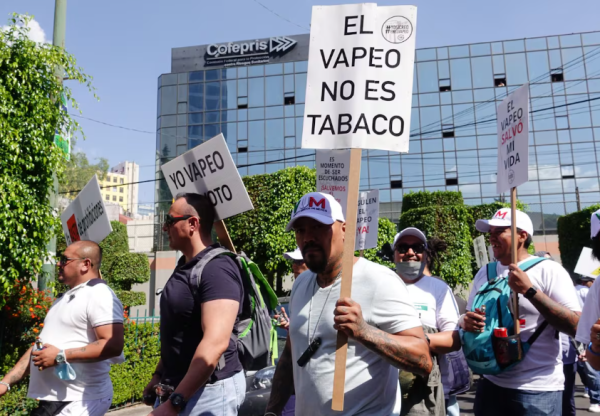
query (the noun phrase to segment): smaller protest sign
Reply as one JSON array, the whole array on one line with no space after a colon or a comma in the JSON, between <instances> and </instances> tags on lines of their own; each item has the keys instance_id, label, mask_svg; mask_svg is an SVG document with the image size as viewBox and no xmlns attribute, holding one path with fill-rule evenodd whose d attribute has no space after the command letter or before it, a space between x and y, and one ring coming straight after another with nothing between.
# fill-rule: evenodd
<instances>
[{"instance_id":1,"label":"smaller protest sign","mask_svg":"<svg viewBox=\"0 0 600 416\"><path fill-rule=\"evenodd\" d=\"M600 274L600 262L592 256L592 252L591 248L585 247L582 250L576 266L574 272L586 277L597 278Z\"/></svg>"},{"instance_id":2,"label":"smaller protest sign","mask_svg":"<svg viewBox=\"0 0 600 416\"><path fill-rule=\"evenodd\" d=\"M65 210L61 215L61 222L67 245L80 240L91 241L99 243L113 231L109 220L101 193L97 178L95 174L69 206Z\"/></svg>"},{"instance_id":3,"label":"smaller protest sign","mask_svg":"<svg viewBox=\"0 0 600 416\"><path fill-rule=\"evenodd\" d=\"M490 244L490 246L488 246L488 250L489 260L491 262L495 262L496 260L495 256L494 255L493 248Z\"/></svg>"},{"instance_id":4,"label":"smaller protest sign","mask_svg":"<svg viewBox=\"0 0 600 416\"><path fill-rule=\"evenodd\" d=\"M228 149L224 136L220 134L199 145L171 161L161 166L165 179L173 196L182 193L198 193L208 197L215 208L217 220L222 220L253 209L253 206L234 162Z\"/></svg>"},{"instance_id":5,"label":"smaller protest sign","mask_svg":"<svg viewBox=\"0 0 600 416\"><path fill-rule=\"evenodd\" d=\"M316 150L316 157L317 192L320 192L332 195L342 205L342 210L345 216L349 181L350 163L351 150Z\"/></svg>"},{"instance_id":6,"label":"smaller protest sign","mask_svg":"<svg viewBox=\"0 0 600 416\"><path fill-rule=\"evenodd\" d=\"M379 190L372 190L365 192L360 192L358 200L357 225L355 244L355 250L363 250L377 247L378 228L379 208Z\"/></svg>"},{"instance_id":7,"label":"smaller protest sign","mask_svg":"<svg viewBox=\"0 0 600 416\"><path fill-rule=\"evenodd\" d=\"M529 118L529 84L525 84L504 99L497 109L498 154L497 173L497 193L501 194L528 181L529 149L529 132L528 128Z\"/></svg>"},{"instance_id":8,"label":"smaller protest sign","mask_svg":"<svg viewBox=\"0 0 600 416\"><path fill-rule=\"evenodd\" d=\"M484 236L479 236L473 240L474 252L478 268L481 268L489 263L488 254L486 247L485 240Z\"/></svg>"}]
</instances>

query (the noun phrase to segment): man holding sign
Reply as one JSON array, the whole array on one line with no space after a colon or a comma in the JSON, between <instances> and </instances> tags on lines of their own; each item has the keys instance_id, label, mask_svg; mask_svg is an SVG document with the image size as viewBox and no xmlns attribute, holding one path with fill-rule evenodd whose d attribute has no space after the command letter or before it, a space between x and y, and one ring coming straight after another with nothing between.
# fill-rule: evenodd
<instances>
[{"instance_id":1,"label":"man holding sign","mask_svg":"<svg viewBox=\"0 0 600 416\"><path fill-rule=\"evenodd\" d=\"M296 415L337 415L331 408L334 374L333 356L336 350L337 331L343 331L350 338L347 358L344 415L399 415L401 400L398 378L398 367L416 373L427 374L431 371L432 363L427 342L417 315L404 284L393 271L362 258L354 258L352 298L338 299L340 294L340 280L346 225L340 204L330 195L315 192L305 195L297 204L286 230L295 232L297 244L309 269L298 277L294 283L290 301L290 327L288 339L273 379L273 387L266 414L279 415L294 389L297 398Z\"/></svg>"}]
</instances>

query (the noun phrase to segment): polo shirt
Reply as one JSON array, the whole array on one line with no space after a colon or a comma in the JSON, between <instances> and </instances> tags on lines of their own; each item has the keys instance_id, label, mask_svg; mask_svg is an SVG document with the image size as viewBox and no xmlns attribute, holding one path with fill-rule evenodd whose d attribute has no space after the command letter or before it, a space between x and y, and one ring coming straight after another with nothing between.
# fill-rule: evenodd
<instances>
[{"instance_id":1,"label":"polo shirt","mask_svg":"<svg viewBox=\"0 0 600 416\"><path fill-rule=\"evenodd\" d=\"M41 341L63 350L83 347L97 340L94 328L105 325L123 323L123 306L115 294L102 279L93 279L69 290L55 300L48 312L40 336ZM62 380L55 375L54 367L39 371L30 361L30 376L28 396L33 399L51 401L75 401L100 399L112 397L113 389L109 373L111 364L125 361L122 352L120 357L96 362L76 362L70 363L76 374L75 380Z\"/></svg>"},{"instance_id":2,"label":"polo shirt","mask_svg":"<svg viewBox=\"0 0 600 416\"><path fill-rule=\"evenodd\" d=\"M243 307L244 289L239 267L235 261L227 256L220 256L210 261L203 270L200 287L197 287L197 280L192 274L194 266L212 249L221 246L215 243L199 253L189 262L185 262L185 257L181 257L176 268L164 287L160 300L161 356L163 367L162 382L175 386L179 384L188 371L190 364L203 335L201 316L201 303L222 299L236 300L240 303L238 314L232 332L237 335L237 324ZM224 354L226 365L212 374L209 383L228 378L243 370L239 360L235 341L230 338L228 347Z\"/></svg>"}]
</instances>

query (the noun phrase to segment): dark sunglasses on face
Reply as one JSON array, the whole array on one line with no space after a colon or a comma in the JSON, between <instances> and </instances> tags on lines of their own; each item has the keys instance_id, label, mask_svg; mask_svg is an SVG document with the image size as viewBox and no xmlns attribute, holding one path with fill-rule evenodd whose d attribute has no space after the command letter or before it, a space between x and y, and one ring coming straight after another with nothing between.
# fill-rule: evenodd
<instances>
[{"instance_id":1,"label":"dark sunglasses on face","mask_svg":"<svg viewBox=\"0 0 600 416\"><path fill-rule=\"evenodd\" d=\"M407 245L409 244L398 244L397 246L397 250L400 254L404 254L408 252L409 248L410 250L411 248L414 253L419 254L423 253L425 250L425 245L421 243L422 244Z\"/></svg>"},{"instance_id":2,"label":"dark sunglasses on face","mask_svg":"<svg viewBox=\"0 0 600 416\"><path fill-rule=\"evenodd\" d=\"M88 258L69 258L63 255L62 255L59 260L58 265L61 267L65 267L69 262L77 260L89 260ZM93 268L93 265L90 260L90 267L91 265Z\"/></svg>"},{"instance_id":3,"label":"dark sunglasses on face","mask_svg":"<svg viewBox=\"0 0 600 416\"><path fill-rule=\"evenodd\" d=\"M164 222L164 226L168 228L169 227L170 227L176 223L183 220L186 220L193 217L192 215L174 216L167 214Z\"/></svg>"}]
</instances>

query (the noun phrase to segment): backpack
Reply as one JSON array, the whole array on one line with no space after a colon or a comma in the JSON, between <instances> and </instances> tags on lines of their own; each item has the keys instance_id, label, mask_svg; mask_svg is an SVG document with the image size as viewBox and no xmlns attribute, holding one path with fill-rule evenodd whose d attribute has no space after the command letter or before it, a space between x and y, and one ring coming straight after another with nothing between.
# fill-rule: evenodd
<instances>
[{"instance_id":1,"label":"backpack","mask_svg":"<svg viewBox=\"0 0 600 416\"><path fill-rule=\"evenodd\" d=\"M278 304L277 296L256 264L243 253L239 255L219 246L209 251L195 266L192 272L192 277L196 277L196 291L200 287L202 272L206 265L215 258L222 255L232 258L239 267L244 285L244 295L242 311L236 327L238 336L232 332L231 337L236 343L238 355L244 370L249 371L259 370L273 364L278 357L277 333L270 315ZM216 369L222 369L225 365L225 359L223 354Z\"/></svg>"},{"instance_id":2,"label":"backpack","mask_svg":"<svg viewBox=\"0 0 600 416\"><path fill-rule=\"evenodd\" d=\"M477 374L495 375L507 370L520 362L532 345L547 326L548 322L544 321L526 342L521 341L519 336L514 335L514 326L513 315L509 307L511 290L508 284L508 278L497 278L497 262L487 263L487 281L477 293L472 306L472 310L481 309L482 305L486 306L485 315L486 313L485 327L481 333L461 331L464 355L471 370ZM512 351L521 344L523 350L516 353L518 358L508 366L500 365L495 354L494 341L503 340L492 336L496 327L502 327L507 328L508 338L504 338L508 343L505 348ZM520 268L525 272L546 259L535 257L522 264Z\"/></svg>"}]
</instances>

